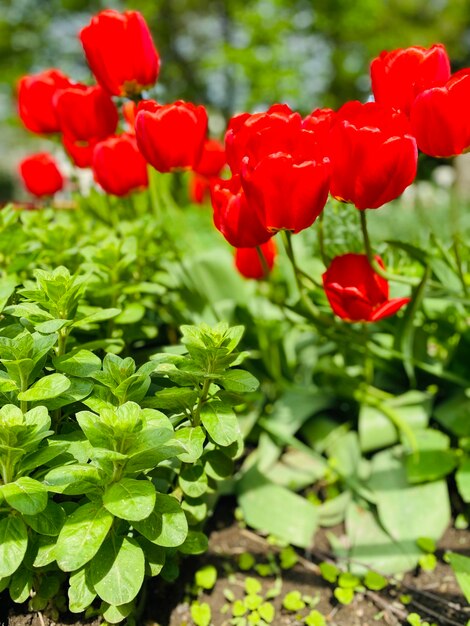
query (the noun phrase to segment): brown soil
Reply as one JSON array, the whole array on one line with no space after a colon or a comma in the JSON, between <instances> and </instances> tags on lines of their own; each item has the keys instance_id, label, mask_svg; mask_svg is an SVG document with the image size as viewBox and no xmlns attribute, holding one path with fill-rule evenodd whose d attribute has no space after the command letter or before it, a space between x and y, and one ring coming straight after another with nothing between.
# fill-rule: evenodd
<instances>
[{"instance_id":1,"label":"brown soil","mask_svg":"<svg viewBox=\"0 0 470 626\"><path fill-rule=\"evenodd\" d=\"M303 626L303 619L311 609L307 608L297 613L289 612L282 608L282 599L293 590L317 599L316 609L326 617L328 626L396 626L407 624L406 615L415 611L424 619L439 626L465 626L470 618L470 609L462 595L449 566L440 559L436 569L431 572L419 571L407 574L401 581L379 592L357 593L352 603L346 606L339 604L333 594L333 586L325 582L318 573L318 563L331 557L325 532L319 531L312 553L299 554L299 561L293 568L282 571L282 593L270 601L277 611L272 626ZM276 553L278 549L269 545L264 538L232 522L213 531L210 537L209 551L200 558L189 559L183 563L181 576L175 585L157 585L150 587L144 615L138 626L193 626L190 611L191 594L190 587L196 570L206 564L213 564L218 572L217 582L211 591L200 594L198 600L210 604L212 615L211 626L229 626L231 618L231 606L224 595L229 589L238 600L244 598L244 581L247 576L257 578L262 585L261 596L274 585L274 576L261 577L254 571L240 572L238 565L239 555L247 551L255 557L257 564L267 563L268 555ZM0 595L0 626L98 626L99 620L78 622L75 615L59 623L51 620L44 614L24 612L24 607L11 606L5 593ZM470 555L470 532L449 528L439 545L437 556L442 557L446 549ZM398 600L403 593L409 595L412 601L405 606ZM339 527L331 530L340 535L343 530Z\"/></svg>"}]
</instances>

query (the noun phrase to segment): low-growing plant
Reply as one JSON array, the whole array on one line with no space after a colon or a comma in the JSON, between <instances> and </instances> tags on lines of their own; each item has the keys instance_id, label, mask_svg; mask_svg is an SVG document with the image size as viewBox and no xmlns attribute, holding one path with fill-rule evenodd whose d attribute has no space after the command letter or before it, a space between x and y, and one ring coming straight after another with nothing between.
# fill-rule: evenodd
<instances>
[{"instance_id":1,"label":"low-growing plant","mask_svg":"<svg viewBox=\"0 0 470 626\"><path fill-rule=\"evenodd\" d=\"M218 484L233 474L234 461L244 448L234 407L246 407L246 395L259 386L254 376L238 367L247 355L237 350L244 328L221 325L183 326L183 345L178 347L179 354L159 353L138 368L132 358L108 353L100 357L105 341L80 343L74 332L112 318L119 311L98 309L90 312L81 304L88 277L70 274L64 267L48 272L36 271L36 284L17 290L17 303L4 308L0 341L0 589L8 589L13 602L29 600L32 609L57 611L66 607L73 612L99 613L111 624L135 615L137 598L147 579L160 575L171 581L177 576L180 556L202 553L208 545L203 526L217 499Z\"/></svg>"}]
</instances>

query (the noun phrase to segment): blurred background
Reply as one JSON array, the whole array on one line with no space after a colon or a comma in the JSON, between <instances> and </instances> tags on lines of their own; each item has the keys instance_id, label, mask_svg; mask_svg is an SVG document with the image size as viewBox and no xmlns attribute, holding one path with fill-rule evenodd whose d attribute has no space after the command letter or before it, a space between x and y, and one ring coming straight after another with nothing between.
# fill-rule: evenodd
<instances>
[{"instance_id":1,"label":"blurred background","mask_svg":"<svg viewBox=\"0 0 470 626\"><path fill-rule=\"evenodd\" d=\"M52 142L35 137L23 130L16 116L15 85L21 75L56 66L78 81L90 81L91 77L84 59L77 33L90 19L91 15L104 8L133 9L141 11L149 23L162 59L162 67L157 87L150 95L164 102L180 98L206 104L210 109L213 132L223 134L225 120L232 114L242 110L263 110L276 101L286 102L304 114L322 106L337 107L349 99L367 100L370 88L368 70L370 60L383 50L412 45L428 46L437 42L445 44L451 57L454 70L470 65L470 2L465 0L310 0L85 0L0 0L0 201L15 197L15 165L26 153L50 148Z\"/></svg>"}]
</instances>

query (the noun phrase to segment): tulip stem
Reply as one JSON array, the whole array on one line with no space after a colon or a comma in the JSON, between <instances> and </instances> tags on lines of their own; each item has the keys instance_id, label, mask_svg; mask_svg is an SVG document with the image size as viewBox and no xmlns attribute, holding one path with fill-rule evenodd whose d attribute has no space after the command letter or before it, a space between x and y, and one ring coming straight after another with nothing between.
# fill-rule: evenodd
<instances>
[{"instance_id":1,"label":"tulip stem","mask_svg":"<svg viewBox=\"0 0 470 626\"><path fill-rule=\"evenodd\" d=\"M299 268L296 261L292 241L292 233L283 229L282 233L284 240L287 255L291 263L293 270L298 291L302 302L313 318L317 320L320 316L320 312L305 292L304 286L300 277L304 274Z\"/></svg>"},{"instance_id":2,"label":"tulip stem","mask_svg":"<svg viewBox=\"0 0 470 626\"><path fill-rule=\"evenodd\" d=\"M366 215L366 210L359 210L360 216L361 227L365 249L369 263L376 274L385 279L413 286L415 286L420 283L414 279L396 274L390 273L383 269L377 261L373 252L368 231Z\"/></svg>"},{"instance_id":3,"label":"tulip stem","mask_svg":"<svg viewBox=\"0 0 470 626\"><path fill-rule=\"evenodd\" d=\"M318 219L317 227L319 250L320 256L323 263L327 268L329 264L329 260L326 254L324 238L324 211L322 211Z\"/></svg>"},{"instance_id":4,"label":"tulip stem","mask_svg":"<svg viewBox=\"0 0 470 626\"><path fill-rule=\"evenodd\" d=\"M468 287L465 278L465 276L462 265L462 260L459 248L459 238L454 232L453 237L453 248L458 274L463 287L464 295L467 296L469 295Z\"/></svg>"},{"instance_id":5,"label":"tulip stem","mask_svg":"<svg viewBox=\"0 0 470 626\"><path fill-rule=\"evenodd\" d=\"M256 246L256 250L263 272L263 279L267 279L269 277L270 271L266 258L260 245Z\"/></svg>"}]
</instances>

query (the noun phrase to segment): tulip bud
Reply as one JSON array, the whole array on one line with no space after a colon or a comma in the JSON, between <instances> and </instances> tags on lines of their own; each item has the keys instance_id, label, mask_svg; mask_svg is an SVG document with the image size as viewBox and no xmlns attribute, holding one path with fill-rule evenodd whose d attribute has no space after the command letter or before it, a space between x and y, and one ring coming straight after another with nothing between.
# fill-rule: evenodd
<instances>
[{"instance_id":1,"label":"tulip bud","mask_svg":"<svg viewBox=\"0 0 470 626\"><path fill-rule=\"evenodd\" d=\"M93 152L92 168L96 182L108 193L118 196L124 196L133 191L140 188L146 188L148 184L147 164L138 149L134 135L126 133L98 142Z\"/></svg>"},{"instance_id":2,"label":"tulip bud","mask_svg":"<svg viewBox=\"0 0 470 626\"><path fill-rule=\"evenodd\" d=\"M259 251L255 248L237 248L235 254L235 264L240 274L246 278L259 280L267 277L265 274L265 268L261 260L259 255L262 254L269 272L273 268L276 255L276 247L274 239L270 239L269 241L259 247Z\"/></svg>"},{"instance_id":3,"label":"tulip bud","mask_svg":"<svg viewBox=\"0 0 470 626\"><path fill-rule=\"evenodd\" d=\"M37 197L52 196L63 188L64 184L64 179L55 161L51 155L47 153L37 153L25 158L19 165L19 172L23 181L24 185L29 192Z\"/></svg>"},{"instance_id":4,"label":"tulip bud","mask_svg":"<svg viewBox=\"0 0 470 626\"><path fill-rule=\"evenodd\" d=\"M89 25L82 29L80 37L88 63L99 84L111 94L119 96L127 95L131 97L136 95L156 82L159 72L160 60L147 25L142 15L135 11L125 11L121 13L115 10L107 9L94 16Z\"/></svg>"},{"instance_id":5,"label":"tulip bud","mask_svg":"<svg viewBox=\"0 0 470 626\"><path fill-rule=\"evenodd\" d=\"M333 312L342 319L353 322L360 321L374 322L392 315L409 302L410 298L403 298L389 299L389 286L387 280L375 273L368 260L366 255L350 253L335 257L322 277L325 292ZM379 256L375 256L377 263L384 269L384 264Z\"/></svg>"}]
</instances>

